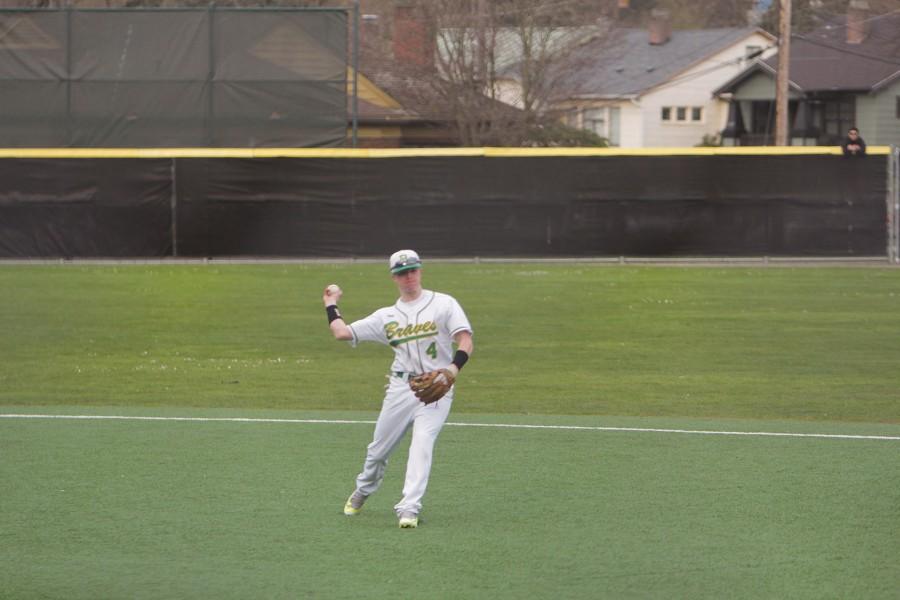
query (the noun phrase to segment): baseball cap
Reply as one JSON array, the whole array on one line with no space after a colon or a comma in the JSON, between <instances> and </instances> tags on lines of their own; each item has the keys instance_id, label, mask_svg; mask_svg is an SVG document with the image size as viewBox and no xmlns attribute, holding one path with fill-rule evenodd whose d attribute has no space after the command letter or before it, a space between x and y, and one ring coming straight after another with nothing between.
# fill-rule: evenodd
<instances>
[{"instance_id":1,"label":"baseball cap","mask_svg":"<svg viewBox=\"0 0 900 600\"><path fill-rule=\"evenodd\" d=\"M392 254L389 260L389 266L391 274L397 274L409 270L421 268L421 261L417 253L413 250L400 250Z\"/></svg>"}]
</instances>

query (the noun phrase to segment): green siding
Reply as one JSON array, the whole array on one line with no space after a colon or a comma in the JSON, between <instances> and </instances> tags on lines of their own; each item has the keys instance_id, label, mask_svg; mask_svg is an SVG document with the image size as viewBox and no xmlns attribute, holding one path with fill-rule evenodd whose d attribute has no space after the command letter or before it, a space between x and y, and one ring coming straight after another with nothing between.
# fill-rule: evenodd
<instances>
[{"instance_id":1,"label":"green siding","mask_svg":"<svg viewBox=\"0 0 900 600\"><path fill-rule=\"evenodd\" d=\"M900 145L900 119L897 115L897 104L900 97L900 79L876 94L862 94L856 96L856 124L868 145ZM750 128L749 115L749 101L758 100L773 100L775 96L775 79L766 73L759 72L752 75L735 90L734 99L744 101L743 107L746 125ZM798 95L793 91L790 96L793 100Z\"/></svg>"},{"instance_id":2,"label":"green siding","mask_svg":"<svg viewBox=\"0 0 900 600\"><path fill-rule=\"evenodd\" d=\"M771 75L761 72L757 72L739 85L734 94L734 98L738 100L773 100L775 97L775 79ZM796 92L791 90L789 98L797 98Z\"/></svg>"},{"instance_id":3,"label":"green siding","mask_svg":"<svg viewBox=\"0 0 900 600\"><path fill-rule=\"evenodd\" d=\"M857 97L857 124L863 137L869 145L900 145L900 120L897 116L897 103L900 96L900 81L899 81L873 95L861 95Z\"/></svg>"}]
</instances>

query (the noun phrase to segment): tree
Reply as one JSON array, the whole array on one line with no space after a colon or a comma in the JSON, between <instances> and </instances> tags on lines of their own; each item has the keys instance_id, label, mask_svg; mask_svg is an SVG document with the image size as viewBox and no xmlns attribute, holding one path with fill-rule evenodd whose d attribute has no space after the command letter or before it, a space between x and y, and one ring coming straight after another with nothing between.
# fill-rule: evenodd
<instances>
[{"instance_id":1,"label":"tree","mask_svg":"<svg viewBox=\"0 0 900 600\"><path fill-rule=\"evenodd\" d=\"M756 5L756 0L660 0L657 4L662 8L668 9L672 17L672 27L678 29L697 29L723 27L738 27L747 25L749 11Z\"/></svg>"},{"instance_id":2,"label":"tree","mask_svg":"<svg viewBox=\"0 0 900 600\"><path fill-rule=\"evenodd\" d=\"M647 20L654 9L666 9L669 13L673 29L696 29L722 27L738 27L748 25L748 12L757 4L757 0L631 0L627 9L619 10L619 21L630 26L640 26Z\"/></svg>"},{"instance_id":3,"label":"tree","mask_svg":"<svg viewBox=\"0 0 900 600\"><path fill-rule=\"evenodd\" d=\"M832 23L840 21L847 11L851 0L793 0L792 4L791 19L792 32L803 34ZM900 0L866 0L871 16L888 14L900 10ZM764 15L760 26L772 33L778 33L779 1L773 0L768 10Z\"/></svg>"},{"instance_id":4,"label":"tree","mask_svg":"<svg viewBox=\"0 0 900 600\"><path fill-rule=\"evenodd\" d=\"M791 7L791 29L796 33L806 33L821 26L824 19L845 13L850 0L793 0ZM760 26L776 36L779 30L779 16L780 4L779 0L774 0L763 16Z\"/></svg>"},{"instance_id":5,"label":"tree","mask_svg":"<svg viewBox=\"0 0 900 600\"><path fill-rule=\"evenodd\" d=\"M372 28L363 19L363 74L376 70L390 71L387 78L395 83L390 93L424 119L440 124L451 123L460 144L472 146L501 145L507 146L552 145L605 145L605 139L561 125L558 115L549 109L550 97L559 82L579 66L575 60L561 61L587 40L607 35L611 19L618 11L618 0L361 0L362 13L378 13L380 26ZM87 7L191 7L214 5L226 7L301 6L351 7L354 0L7 0L25 5ZM400 14L402 23L395 22Z\"/></svg>"},{"instance_id":6,"label":"tree","mask_svg":"<svg viewBox=\"0 0 900 600\"><path fill-rule=\"evenodd\" d=\"M574 140L602 146L603 138L571 135L573 130L559 126L559 117L547 108L556 83L576 66L570 61L565 64L559 60L592 36L603 35L607 29L606 21L580 27L569 26L570 18L558 11L560 2L552 0L421 0L408 8L405 18L421 19L424 33L394 24L394 54L407 55L402 62L403 76L411 91L414 107L419 114L438 116L454 124L461 144L468 146L502 145L507 146L570 144ZM414 60L416 50L405 51L404 44L417 45L417 34L435 41L418 63ZM512 79L517 81L515 98L510 97Z\"/></svg>"}]
</instances>

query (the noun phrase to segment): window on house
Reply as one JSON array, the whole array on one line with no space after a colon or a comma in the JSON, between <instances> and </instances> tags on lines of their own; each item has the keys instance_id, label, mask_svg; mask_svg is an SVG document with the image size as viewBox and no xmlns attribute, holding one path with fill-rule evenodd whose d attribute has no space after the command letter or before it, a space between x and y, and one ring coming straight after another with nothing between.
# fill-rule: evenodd
<instances>
[{"instance_id":1,"label":"window on house","mask_svg":"<svg viewBox=\"0 0 900 600\"><path fill-rule=\"evenodd\" d=\"M607 138L610 144L614 146L620 146L620 107L609 107L609 126Z\"/></svg>"},{"instance_id":2,"label":"window on house","mask_svg":"<svg viewBox=\"0 0 900 600\"><path fill-rule=\"evenodd\" d=\"M900 96L899 96L897 97L896 98L896 116L899 120L900 118Z\"/></svg>"},{"instance_id":3,"label":"window on house","mask_svg":"<svg viewBox=\"0 0 900 600\"><path fill-rule=\"evenodd\" d=\"M703 107L667 107L661 107L661 120L664 122L671 122L675 121L682 122L703 122Z\"/></svg>"},{"instance_id":4,"label":"window on house","mask_svg":"<svg viewBox=\"0 0 900 600\"><path fill-rule=\"evenodd\" d=\"M606 138L612 146L617 146L620 142L620 109L617 107L604 107L600 108L585 109L582 114L582 128L591 131L602 137Z\"/></svg>"},{"instance_id":5,"label":"window on house","mask_svg":"<svg viewBox=\"0 0 900 600\"><path fill-rule=\"evenodd\" d=\"M823 106L824 118L823 131L833 140L838 140L843 139L848 129L855 125L855 98L851 96L824 102Z\"/></svg>"},{"instance_id":6,"label":"window on house","mask_svg":"<svg viewBox=\"0 0 900 600\"><path fill-rule=\"evenodd\" d=\"M856 125L856 109L855 96L837 96L818 99L809 102L810 115L809 123L812 128L819 130L818 141L819 145L831 145L839 143L845 138L848 129Z\"/></svg>"},{"instance_id":7,"label":"window on house","mask_svg":"<svg viewBox=\"0 0 900 600\"><path fill-rule=\"evenodd\" d=\"M597 108L593 109L586 109L583 113L583 128L605 137L606 125L606 110L602 108Z\"/></svg>"}]
</instances>

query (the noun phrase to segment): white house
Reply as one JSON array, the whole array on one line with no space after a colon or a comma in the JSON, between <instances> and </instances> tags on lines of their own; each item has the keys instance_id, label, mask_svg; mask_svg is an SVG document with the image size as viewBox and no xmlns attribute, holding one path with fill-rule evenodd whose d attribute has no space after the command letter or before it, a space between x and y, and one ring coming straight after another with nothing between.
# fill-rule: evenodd
<instances>
[{"instance_id":1,"label":"white house","mask_svg":"<svg viewBox=\"0 0 900 600\"><path fill-rule=\"evenodd\" d=\"M591 130L608 139L611 145L626 148L695 146L715 137L725 128L729 103L713 96L712 92L746 68L754 59L768 56L776 51L774 37L757 27L671 31L667 19L657 14L648 29L617 28L580 46L560 67L566 71L556 84L557 91L549 108L563 110L565 122L570 126ZM510 68L500 84L501 98L516 106L520 89L515 68Z\"/></svg>"}]
</instances>

